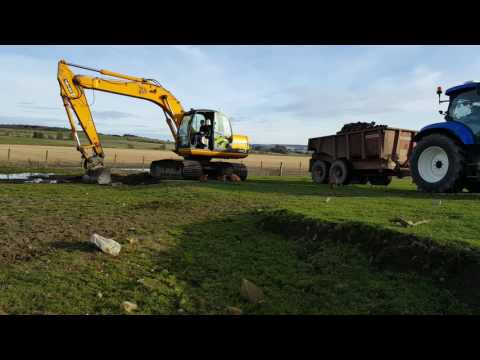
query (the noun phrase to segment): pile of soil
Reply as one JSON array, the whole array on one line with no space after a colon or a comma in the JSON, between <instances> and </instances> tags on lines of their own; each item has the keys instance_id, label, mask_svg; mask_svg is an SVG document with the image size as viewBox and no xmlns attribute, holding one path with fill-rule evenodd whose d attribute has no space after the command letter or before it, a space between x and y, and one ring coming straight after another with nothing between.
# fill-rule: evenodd
<instances>
[{"instance_id":1,"label":"pile of soil","mask_svg":"<svg viewBox=\"0 0 480 360\"><path fill-rule=\"evenodd\" d=\"M338 134L350 132L359 131L368 129L372 129L387 128L387 125L378 125L377 126L375 122L369 122L371 123L365 122L358 122L354 123L350 123L343 125L342 129L338 132L336 133Z\"/></svg>"}]
</instances>

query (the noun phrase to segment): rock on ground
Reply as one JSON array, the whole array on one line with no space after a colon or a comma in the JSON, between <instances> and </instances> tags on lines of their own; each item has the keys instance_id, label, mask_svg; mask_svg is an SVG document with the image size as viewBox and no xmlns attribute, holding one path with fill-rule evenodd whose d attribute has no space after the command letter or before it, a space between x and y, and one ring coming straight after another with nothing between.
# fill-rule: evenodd
<instances>
[{"instance_id":1,"label":"rock on ground","mask_svg":"<svg viewBox=\"0 0 480 360\"><path fill-rule=\"evenodd\" d=\"M226 309L227 314L232 315L242 315L242 310L239 308L231 306L228 306Z\"/></svg>"},{"instance_id":2,"label":"rock on ground","mask_svg":"<svg viewBox=\"0 0 480 360\"><path fill-rule=\"evenodd\" d=\"M112 239L106 238L95 233L90 237L90 242L97 246L99 249L105 253L109 254L113 256L118 256L118 253L119 255L121 249L121 245Z\"/></svg>"},{"instance_id":3,"label":"rock on ground","mask_svg":"<svg viewBox=\"0 0 480 360\"><path fill-rule=\"evenodd\" d=\"M251 281L244 279L242 279L242 281L240 291L241 295L247 300L252 303L257 304L264 302L264 294L262 290L253 283Z\"/></svg>"},{"instance_id":4,"label":"rock on ground","mask_svg":"<svg viewBox=\"0 0 480 360\"><path fill-rule=\"evenodd\" d=\"M123 301L121 305L122 310L123 310L126 312L130 313L138 309L138 305L135 303L127 301Z\"/></svg>"}]
</instances>

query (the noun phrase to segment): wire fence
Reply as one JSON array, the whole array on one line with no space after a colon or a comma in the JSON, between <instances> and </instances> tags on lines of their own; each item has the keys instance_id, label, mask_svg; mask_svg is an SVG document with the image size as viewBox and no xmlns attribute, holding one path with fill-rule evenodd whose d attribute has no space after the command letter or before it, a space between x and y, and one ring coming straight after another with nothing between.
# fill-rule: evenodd
<instances>
[{"instance_id":1,"label":"wire fence","mask_svg":"<svg viewBox=\"0 0 480 360\"><path fill-rule=\"evenodd\" d=\"M0 166L24 168L81 168L84 166L75 152L73 157L70 153L62 153L50 148L45 150L26 151L23 149L16 149L12 146L9 147L0 152ZM233 162L242 163L248 168L249 175L258 176L308 176L308 158L304 157L281 157L277 162L271 159L265 160L251 159L254 157L242 160ZM145 171L149 170L151 161L159 159L153 155L146 155L126 153L123 151L109 153L109 155L105 160L105 166L114 169ZM181 159L174 155L169 157L162 156L165 159Z\"/></svg>"}]
</instances>

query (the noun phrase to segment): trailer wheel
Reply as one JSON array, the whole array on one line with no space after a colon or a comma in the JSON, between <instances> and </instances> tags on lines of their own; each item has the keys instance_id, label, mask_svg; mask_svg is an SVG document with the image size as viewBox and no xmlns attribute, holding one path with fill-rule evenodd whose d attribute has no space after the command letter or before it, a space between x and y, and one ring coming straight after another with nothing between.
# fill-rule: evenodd
<instances>
[{"instance_id":1,"label":"trailer wheel","mask_svg":"<svg viewBox=\"0 0 480 360\"><path fill-rule=\"evenodd\" d=\"M432 134L422 139L416 146L413 151L410 162L412 178L418 189L427 192L436 192L440 193L451 192L457 192L463 189L463 181L465 169L465 156L461 146L445 135L439 134Z\"/></svg>"},{"instance_id":2,"label":"trailer wheel","mask_svg":"<svg viewBox=\"0 0 480 360\"><path fill-rule=\"evenodd\" d=\"M344 160L338 160L334 161L330 168L329 175L329 179L331 183L339 185L346 185L349 183L351 172L348 163Z\"/></svg>"},{"instance_id":3,"label":"trailer wheel","mask_svg":"<svg viewBox=\"0 0 480 360\"><path fill-rule=\"evenodd\" d=\"M371 176L369 177L369 181L371 185L380 185L387 186L391 183L392 179L392 176L380 175L376 176Z\"/></svg>"},{"instance_id":4,"label":"trailer wheel","mask_svg":"<svg viewBox=\"0 0 480 360\"><path fill-rule=\"evenodd\" d=\"M324 184L328 183L328 176L329 172L330 164L324 161L320 160L317 160L313 163L311 171L312 180L316 183L320 184Z\"/></svg>"}]
</instances>

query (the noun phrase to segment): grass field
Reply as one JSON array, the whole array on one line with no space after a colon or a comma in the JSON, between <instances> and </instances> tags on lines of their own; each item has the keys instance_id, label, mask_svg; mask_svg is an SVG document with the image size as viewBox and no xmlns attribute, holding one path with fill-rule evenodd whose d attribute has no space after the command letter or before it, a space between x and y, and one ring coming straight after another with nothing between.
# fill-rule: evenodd
<instances>
[{"instance_id":1,"label":"grass field","mask_svg":"<svg viewBox=\"0 0 480 360\"><path fill-rule=\"evenodd\" d=\"M50 129L46 127L40 130L36 129L23 128L10 128L2 126L0 129L0 144L7 145L29 145L74 147L74 143L71 137L70 131L66 129L61 131ZM168 150L174 148L173 144L167 144L158 140L133 136L117 136L105 134L100 134L103 147L119 149L141 149ZM87 144L88 142L83 132L78 132L79 137L82 144ZM38 138L34 137L34 133L41 133L42 138Z\"/></svg>"},{"instance_id":2,"label":"grass field","mask_svg":"<svg viewBox=\"0 0 480 360\"><path fill-rule=\"evenodd\" d=\"M313 184L307 177L257 177L240 184L214 182L168 181L152 185L122 185L111 187L81 184L0 184L0 222L4 230L0 236L0 310L7 314L26 313L51 314L118 314L122 301L132 301L138 304L140 314L228 314L228 307L238 307L245 314L429 314L479 313L476 294L461 291L454 275L433 265L429 271L419 271L407 261L399 268L378 265L372 258L372 250L378 254L390 246L396 246L407 237L420 247L438 246L454 257L460 250L476 255L480 252L479 224L475 217L480 209L479 196L470 194L432 196L416 192L409 180L395 181L388 188L362 185L333 189ZM93 232L113 238L124 246L118 258L101 253L86 241ZM242 298L239 291L241 279L249 279L265 292L265 303L252 304ZM399 217L412 221L431 220L426 224L404 228L391 221ZM312 235L311 228L315 225L330 226L331 231Z\"/></svg>"}]
</instances>

